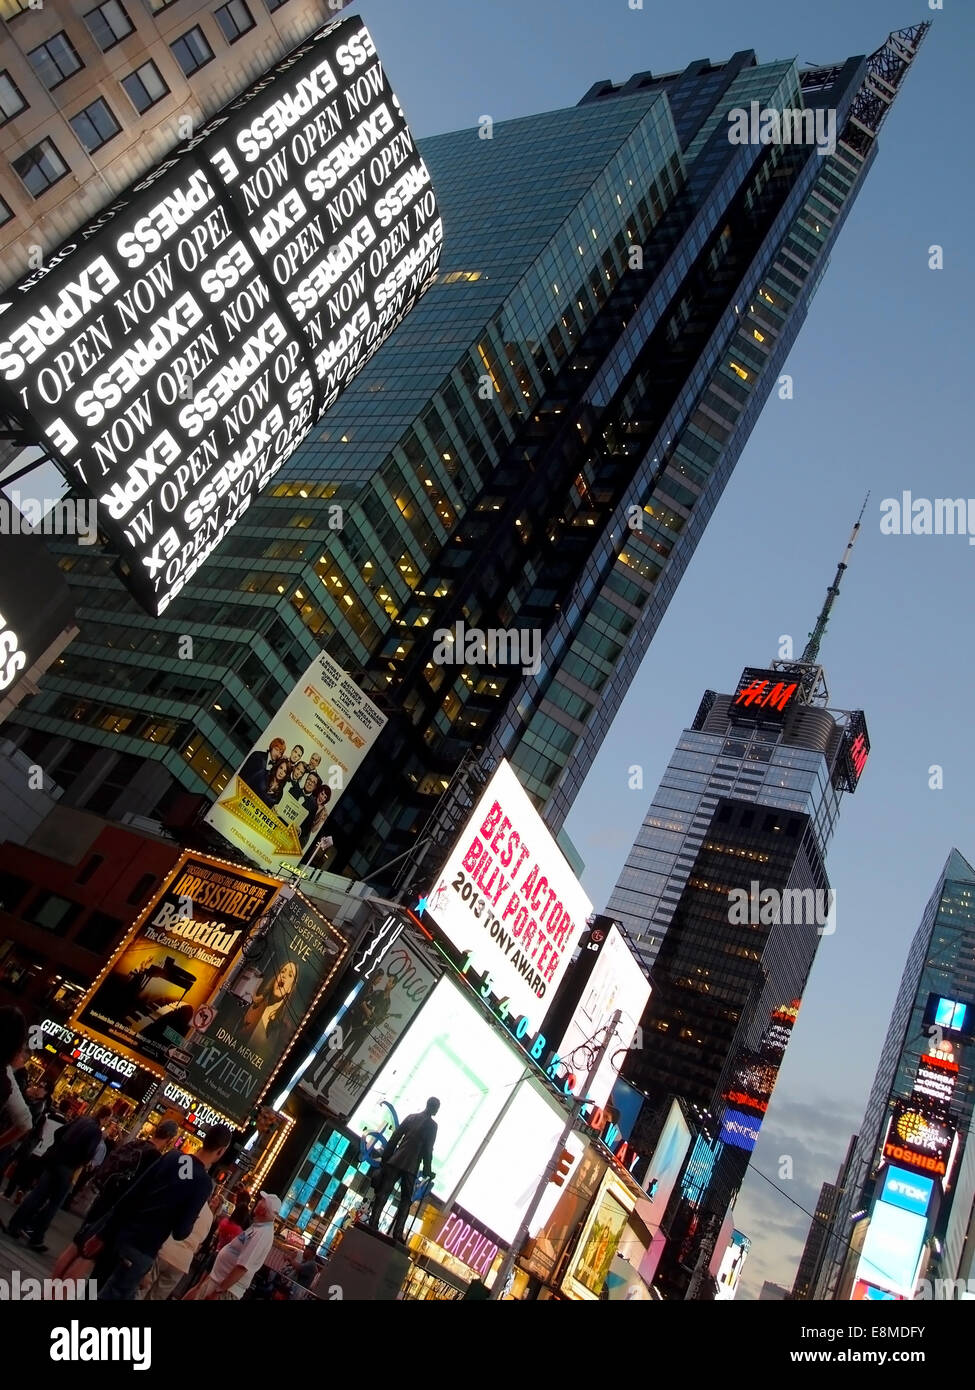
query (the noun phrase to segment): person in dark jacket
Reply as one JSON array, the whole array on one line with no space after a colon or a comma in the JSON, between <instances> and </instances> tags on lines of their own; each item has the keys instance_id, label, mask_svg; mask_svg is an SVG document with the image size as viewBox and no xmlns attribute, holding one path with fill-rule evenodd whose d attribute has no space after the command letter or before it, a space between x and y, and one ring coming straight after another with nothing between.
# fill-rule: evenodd
<instances>
[{"instance_id":1,"label":"person in dark jacket","mask_svg":"<svg viewBox=\"0 0 975 1390\"><path fill-rule=\"evenodd\" d=\"M29 1247L40 1254L48 1250L44 1240L49 1225L70 1190L75 1172L90 1161L95 1154L102 1139L103 1128L110 1119L109 1107L102 1107L92 1116L83 1116L60 1128L44 1157L42 1170L32 1189L25 1197L5 1229L8 1235L18 1238L27 1233Z\"/></svg>"},{"instance_id":2,"label":"person in dark jacket","mask_svg":"<svg viewBox=\"0 0 975 1390\"><path fill-rule=\"evenodd\" d=\"M167 1239L185 1240L191 1234L200 1212L211 1196L212 1184L208 1169L224 1155L232 1140L232 1132L228 1126L218 1125L210 1129L199 1152L193 1156L173 1151L159 1159L139 1182L133 1183L116 1207L105 1232L107 1280L100 1285L98 1297L101 1301L133 1300L139 1285L151 1268L160 1249Z\"/></svg>"},{"instance_id":3,"label":"person in dark jacket","mask_svg":"<svg viewBox=\"0 0 975 1390\"><path fill-rule=\"evenodd\" d=\"M417 1177L421 1169L426 1177L432 1177L432 1156L438 1128L433 1116L439 1111L440 1101L436 1098L429 1098L423 1112L418 1112L407 1117L390 1136L376 1180L375 1196L368 1223L369 1229L376 1231L388 1198L398 1182L400 1186L399 1201L392 1234L392 1239L404 1242L406 1221L411 1206Z\"/></svg>"}]
</instances>

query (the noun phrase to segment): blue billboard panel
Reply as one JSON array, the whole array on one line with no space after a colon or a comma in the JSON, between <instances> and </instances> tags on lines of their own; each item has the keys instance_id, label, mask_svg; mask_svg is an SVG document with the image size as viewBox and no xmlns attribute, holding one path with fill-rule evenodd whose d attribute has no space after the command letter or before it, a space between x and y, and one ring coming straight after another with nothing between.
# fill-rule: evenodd
<instances>
[{"instance_id":1,"label":"blue billboard panel","mask_svg":"<svg viewBox=\"0 0 975 1390\"><path fill-rule=\"evenodd\" d=\"M905 1210L924 1217L927 1213L934 1187L934 1179L891 1165L887 1171L880 1200Z\"/></svg>"},{"instance_id":2,"label":"blue billboard panel","mask_svg":"<svg viewBox=\"0 0 975 1390\"><path fill-rule=\"evenodd\" d=\"M720 1142L750 1151L754 1149L759 1136L761 1120L738 1110L727 1108L724 1112L720 1137Z\"/></svg>"}]
</instances>

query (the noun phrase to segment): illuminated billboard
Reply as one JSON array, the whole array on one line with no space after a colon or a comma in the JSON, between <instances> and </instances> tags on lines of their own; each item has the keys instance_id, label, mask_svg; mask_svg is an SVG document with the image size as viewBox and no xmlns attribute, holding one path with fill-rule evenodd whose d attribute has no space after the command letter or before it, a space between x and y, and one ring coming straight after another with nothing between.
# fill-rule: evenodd
<instances>
[{"instance_id":1,"label":"illuminated billboard","mask_svg":"<svg viewBox=\"0 0 975 1390\"><path fill-rule=\"evenodd\" d=\"M946 1038L960 1042L970 1042L975 1040L975 1007L971 1002L954 1000L935 993L930 993L923 1018L923 1026L938 1039Z\"/></svg>"},{"instance_id":2,"label":"illuminated billboard","mask_svg":"<svg viewBox=\"0 0 975 1390\"><path fill-rule=\"evenodd\" d=\"M895 1101L884 1143L883 1153L885 1158L899 1165L939 1177L947 1184L957 1137L957 1130L934 1116L923 1113L915 1103Z\"/></svg>"},{"instance_id":3,"label":"illuminated billboard","mask_svg":"<svg viewBox=\"0 0 975 1390\"><path fill-rule=\"evenodd\" d=\"M270 908L282 886L278 880L199 854L185 852L142 912L82 1002L72 1022L139 1063L157 1071L165 1068L178 1080L184 1079L189 1054L182 1050L199 1008L208 1003L237 957L246 938Z\"/></svg>"},{"instance_id":4,"label":"illuminated billboard","mask_svg":"<svg viewBox=\"0 0 975 1390\"><path fill-rule=\"evenodd\" d=\"M426 901L426 910L459 952L468 954L473 972L490 973L492 993L507 1000L509 1014L526 1018L528 1031L537 1029L566 970L593 907L508 763L502 760L485 789Z\"/></svg>"},{"instance_id":5,"label":"illuminated billboard","mask_svg":"<svg viewBox=\"0 0 975 1390\"><path fill-rule=\"evenodd\" d=\"M286 886L272 908L260 948L232 982L231 989L223 994L212 1016L187 1047L191 1058L182 1079L190 1092L241 1124L266 1092L303 1023L347 953L348 941L302 894Z\"/></svg>"},{"instance_id":6,"label":"illuminated billboard","mask_svg":"<svg viewBox=\"0 0 975 1390\"><path fill-rule=\"evenodd\" d=\"M311 860L331 812L387 722L385 715L324 651L310 664L204 819L251 862L274 872Z\"/></svg>"},{"instance_id":7,"label":"illuminated billboard","mask_svg":"<svg viewBox=\"0 0 975 1390\"><path fill-rule=\"evenodd\" d=\"M302 44L119 197L35 271L6 292L0 305L0 403L48 451L75 489L98 502L99 529L119 556L120 575L151 614L162 613L306 435L426 290L439 262L443 229L429 178L367 30L356 17L338 20Z\"/></svg>"},{"instance_id":8,"label":"illuminated billboard","mask_svg":"<svg viewBox=\"0 0 975 1390\"><path fill-rule=\"evenodd\" d=\"M654 1226L659 1227L691 1146L693 1136L677 1100L672 1098L667 1117L656 1143L647 1171L647 1178L644 1185L655 1216Z\"/></svg>"},{"instance_id":9,"label":"illuminated billboard","mask_svg":"<svg viewBox=\"0 0 975 1390\"><path fill-rule=\"evenodd\" d=\"M934 1179L910 1171L891 1166L887 1170L880 1199L891 1205L900 1207L907 1211L923 1216L927 1214L934 1188Z\"/></svg>"},{"instance_id":10,"label":"illuminated billboard","mask_svg":"<svg viewBox=\"0 0 975 1390\"><path fill-rule=\"evenodd\" d=\"M566 1121L566 1113L532 1080L526 1080L519 1086L477 1164L457 1195L457 1202L508 1245L513 1240L554 1151Z\"/></svg>"},{"instance_id":11,"label":"illuminated billboard","mask_svg":"<svg viewBox=\"0 0 975 1390\"><path fill-rule=\"evenodd\" d=\"M572 1093L579 1097L585 1096L599 1106L605 1106L616 1083L627 1048L631 1045L651 992L649 980L615 923L603 933L592 970L584 985L581 997L557 1049L559 1055L574 1078ZM585 1082L593 1055L616 1009L622 1013L615 1037L587 1089Z\"/></svg>"},{"instance_id":12,"label":"illuminated billboard","mask_svg":"<svg viewBox=\"0 0 975 1390\"><path fill-rule=\"evenodd\" d=\"M907 1298L912 1297L927 1230L926 1217L878 1199L873 1209L854 1278Z\"/></svg>"},{"instance_id":13,"label":"illuminated billboard","mask_svg":"<svg viewBox=\"0 0 975 1390\"><path fill-rule=\"evenodd\" d=\"M739 1110L728 1107L724 1110L719 1138L721 1142L750 1152L754 1149L759 1137L761 1120Z\"/></svg>"},{"instance_id":14,"label":"illuminated billboard","mask_svg":"<svg viewBox=\"0 0 975 1390\"><path fill-rule=\"evenodd\" d=\"M728 718L737 723L783 722L786 712L802 700L800 685L779 671L755 668L745 668L732 695L728 712Z\"/></svg>"},{"instance_id":15,"label":"illuminated billboard","mask_svg":"<svg viewBox=\"0 0 975 1390\"><path fill-rule=\"evenodd\" d=\"M435 1096L442 1102L436 1118L438 1133L433 1155L434 1195L443 1202L457 1188L478 1148L527 1069L523 1056L488 1024L452 982L444 976L436 986L349 1120L349 1128L358 1136L391 1134L393 1113L399 1119L423 1109L427 1098ZM518 1153L511 1154L512 1165L517 1163Z\"/></svg>"},{"instance_id":16,"label":"illuminated billboard","mask_svg":"<svg viewBox=\"0 0 975 1390\"><path fill-rule=\"evenodd\" d=\"M605 1176L582 1231L572 1263L562 1285L563 1291L571 1297L586 1301L598 1299L605 1283L635 1202L627 1188L609 1171Z\"/></svg>"}]
</instances>

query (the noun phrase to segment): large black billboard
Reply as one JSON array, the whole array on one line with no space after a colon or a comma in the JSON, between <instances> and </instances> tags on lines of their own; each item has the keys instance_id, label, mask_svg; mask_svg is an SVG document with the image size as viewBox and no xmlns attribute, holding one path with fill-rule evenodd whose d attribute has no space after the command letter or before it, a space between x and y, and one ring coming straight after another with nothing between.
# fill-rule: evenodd
<instances>
[{"instance_id":1,"label":"large black billboard","mask_svg":"<svg viewBox=\"0 0 975 1390\"><path fill-rule=\"evenodd\" d=\"M428 286L439 260L443 229L429 177L366 29L354 16L324 28L238 98L0 301L0 383L3 405L45 444L74 486L98 501L99 529L119 554L122 577L151 614L160 614Z\"/></svg>"}]
</instances>

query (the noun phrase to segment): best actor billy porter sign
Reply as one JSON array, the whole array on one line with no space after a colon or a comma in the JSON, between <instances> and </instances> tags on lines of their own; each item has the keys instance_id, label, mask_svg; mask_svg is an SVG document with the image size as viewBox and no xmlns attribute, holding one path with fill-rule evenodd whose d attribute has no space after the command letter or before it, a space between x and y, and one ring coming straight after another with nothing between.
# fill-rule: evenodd
<instances>
[{"instance_id":1,"label":"best actor billy porter sign","mask_svg":"<svg viewBox=\"0 0 975 1390\"><path fill-rule=\"evenodd\" d=\"M0 301L0 382L4 406L48 448L73 485L98 501L100 527L119 554L121 575L151 614L162 612L426 289L438 266L443 230L430 180L366 29L352 17L336 22L302 45L180 147Z\"/></svg>"},{"instance_id":2,"label":"best actor billy porter sign","mask_svg":"<svg viewBox=\"0 0 975 1390\"><path fill-rule=\"evenodd\" d=\"M430 894L426 910L461 952L469 953L472 970L489 974L492 993L508 1002L509 1014L527 1016L529 1029L535 1030L550 1005L593 907L508 763L502 761L491 779Z\"/></svg>"}]
</instances>

